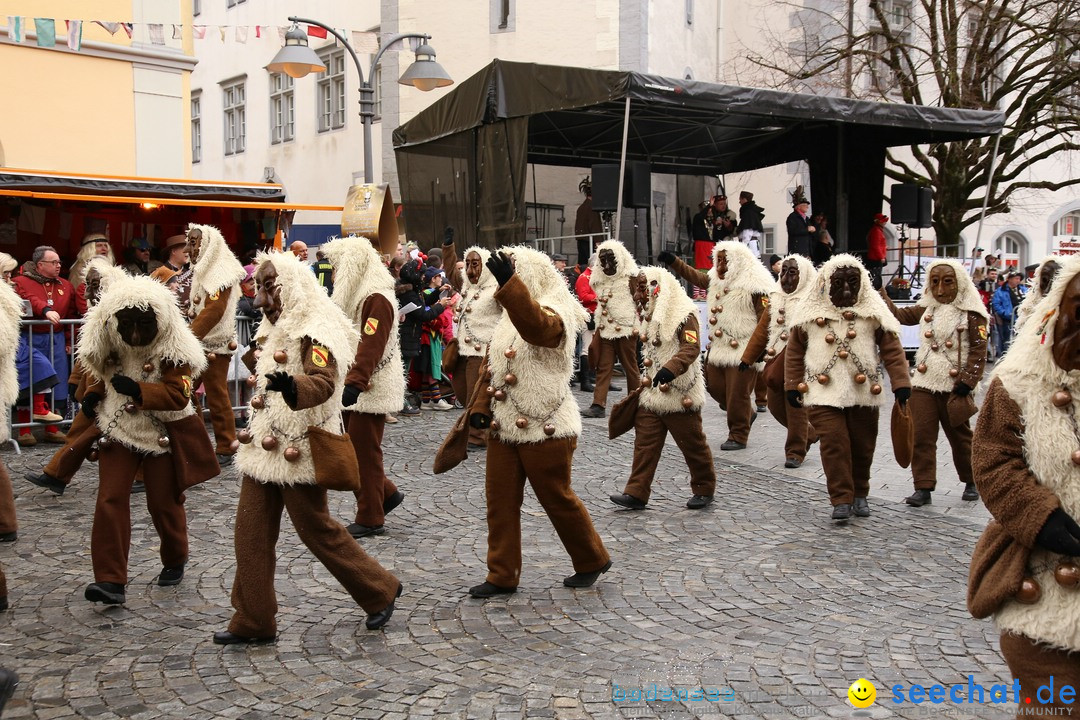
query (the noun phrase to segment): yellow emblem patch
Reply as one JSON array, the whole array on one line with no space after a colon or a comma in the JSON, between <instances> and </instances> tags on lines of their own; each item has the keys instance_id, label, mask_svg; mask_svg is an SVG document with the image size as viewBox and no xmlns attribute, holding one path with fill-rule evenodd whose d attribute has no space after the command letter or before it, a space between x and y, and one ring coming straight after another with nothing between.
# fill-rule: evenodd
<instances>
[{"instance_id":1,"label":"yellow emblem patch","mask_svg":"<svg viewBox=\"0 0 1080 720\"><path fill-rule=\"evenodd\" d=\"M327 349L318 345L312 345L311 362L318 367L326 367L328 362L329 354Z\"/></svg>"},{"instance_id":2,"label":"yellow emblem patch","mask_svg":"<svg viewBox=\"0 0 1080 720\"><path fill-rule=\"evenodd\" d=\"M699 340L697 332L692 330L686 330L684 334L685 341L688 343L698 343Z\"/></svg>"},{"instance_id":3,"label":"yellow emblem patch","mask_svg":"<svg viewBox=\"0 0 1080 720\"><path fill-rule=\"evenodd\" d=\"M184 396L190 398L193 390L193 382L190 376L185 375L182 376L183 390Z\"/></svg>"},{"instance_id":4,"label":"yellow emblem patch","mask_svg":"<svg viewBox=\"0 0 1080 720\"><path fill-rule=\"evenodd\" d=\"M761 299L761 303L763 308L768 308L770 304L770 299L767 297L763 296Z\"/></svg>"},{"instance_id":5,"label":"yellow emblem patch","mask_svg":"<svg viewBox=\"0 0 1080 720\"><path fill-rule=\"evenodd\" d=\"M368 318L365 322L363 332L366 335L373 335L377 330L379 324L379 320L375 318Z\"/></svg>"},{"instance_id":6,"label":"yellow emblem patch","mask_svg":"<svg viewBox=\"0 0 1080 720\"><path fill-rule=\"evenodd\" d=\"M556 316L556 313L552 310L550 308L544 307L542 309L545 314L552 317Z\"/></svg>"},{"instance_id":7,"label":"yellow emblem patch","mask_svg":"<svg viewBox=\"0 0 1080 720\"><path fill-rule=\"evenodd\" d=\"M986 340L988 337L988 328L984 325L978 326L978 331L979 335L982 340Z\"/></svg>"},{"instance_id":8,"label":"yellow emblem patch","mask_svg":"<svg viewBox=\"0 0 1080 720\"><path fill-rule=\"evenodd\" d=\"M210 301L215 301L219 299L220 295L220 291L216 291L208 296Z\"/></svg>"}]
</instances>

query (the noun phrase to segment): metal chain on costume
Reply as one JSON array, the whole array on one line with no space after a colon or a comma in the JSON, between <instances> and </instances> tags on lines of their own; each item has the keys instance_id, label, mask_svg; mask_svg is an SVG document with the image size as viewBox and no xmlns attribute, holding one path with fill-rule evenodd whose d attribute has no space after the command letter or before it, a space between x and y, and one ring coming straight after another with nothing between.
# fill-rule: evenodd
<instances>
[{"instance_id":1,"label":"metal chain on costume","mask_svg":"<svg viewBox=\"0 0 1080 720\"><path fill-rule=\"evenodd\" d=\"M531 421L536 421L545 425L551 420L561 407L565 399L566 387L552 408L546 415L533 415L523 410L510 393L505 392L507 388L517 384L517 376L512 372L511 361L516 355L515 345L517 344L515 340L510 343L508 351L514 351L514 355L508 357L504 355L505 371L500 385L493 376L490 380L489 393L493 398L498 391L504 393L504 400L508 400L519 416ZM506 382L506 376L511 376L515 379L511 383ZM515 338L520 340L520 334L515 331ZM496 399L496 403L503 400Z\"/></svg>"},{"instance_id":2,"label":"metal chain on costume","mask_svg":"<svg viewBox=\"0 0 1080 720\"><path fill-rule=\"evenodd\" d=\"M615 318L614 314L609 310L607 306L614 293L614 287L607 290L605 294L598 297L598 302L602 308L601 315L607 322L607 324L613 324L616 328L617 333L621 327L633 328L635 318L632 317L628 319L619 318Z\"/></svg>"},{"instance_id":3,"label":"metal chain on costume","mask_svg":"<svg viewBox=\"0 0 1080 720\"><path fill-rule=\"evenodd\" d=\"M468 345L478 343L482 346L489 345L492 338L485 339L478 334L471 330L468 321L468 313L471 311L473 302L478 300L482 297L482 292L490 288L491 281L483 285L475 285L476 292L471 299L468 299L464 306L458 314L458 319L462 332L458 333Z\"/></svg>"},{"instance_id":4,"label":"metal chain on costume","mask_svg":"<svg viewBox=\"0 0 1080 720\"><path fill-rule=\"evenodd\" d=\"M958 336L957 342L958 346L957 360L954 364L945 350L950 349L950 338L941 344L937 343L936 315L930 310L922 317L930 324L929 337L924 334L924 338L931 342L920 347L925 349L922 359L916 358L916 365L925 364L932 352L941 352L951 370L955 370L959 374L961 368L959 364L962 342L961 330L964 326L958 325L955 329Z\"/></svg>"},{"instance_id":5,"label":"metal chain on costume","mask_svg":"<svg viewBox=\"0 0 1080 720\"><path fill-rule=\"evenodd\" d=\"M119 424L119 419L127 409L131 402L125 402L120 405L115 412L106 429L102 431L101 439L108 441L106 442L114 441L110 434ZM167 434L164 427L153 414L147 411L142 412L155 426L161 433L164 438ZM147 359L144 363L141 380L144 382L148 380L153 370L153 364ZM149 370L145 369L148 367L152 368Z\"/></svg>"},{"instance_id":6,"label":"metal chain on costume","mask_svg":"<svg viewBox=\"0 0 1080 720\"><path fill-rule=\"evenodd\" d=\"M825 321L820 326L831 332L836 339L836 350L826 367L819 372L812 373L808 370L804 371L806 375L805 379L806 383L817 382L820 375L829 376L830 372L840 359L840 352L845 350L848 354L848 358L852 361L859 373L865 375L868 381L875 384L880 378L879 372L881 365L875 366L873 372L869 371L851 347L850 340L855 338L848 338L846 332L843 338L833 331L832 321L825 318L817 318ZM848 322L847 332L855 332L855 322L859 317L854 315Z\"/></svg>"},{"instance_id":7,"label":"metal chain on costume","mask_svg":"<svg viewBox=\"0 0 1080 720\"><path fill-rule=\"evenodd\" d=\"M639 314L639 318L646 324L642 339L642 347L647 360L651 361L642 372L642 384L650 387L654 378L649 373L649 367L659 366L659 358L656 353L660 345L654 344L663 340L659 337L659 324L657 324L657 332L655 340L647 342L649 333L653 326L651 320L656 299L650 299L650 309L644 317ZM700 370L698 362L694 362L686 372L678 376L668 383L670 390L682 393L690 393L697 381L697 375ZM680 325L676 338L682 333L683 325ZM690 380L684 387L680 381Z\"/></svg>"}]
</instances>

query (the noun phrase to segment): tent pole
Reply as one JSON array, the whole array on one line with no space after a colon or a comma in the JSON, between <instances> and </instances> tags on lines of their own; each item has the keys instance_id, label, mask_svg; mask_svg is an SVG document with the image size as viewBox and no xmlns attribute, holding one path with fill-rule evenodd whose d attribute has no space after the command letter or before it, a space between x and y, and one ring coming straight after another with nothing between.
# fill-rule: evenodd
<instances>
[{"instance_id":1,"label":"tent pole","mask_svg":"<svg viewBox=\"0 0 1080 720\"><path fill-rule=\"evenodd\" d=\"M628 95L625 101L624 124L620 157L618 189L617 199L616 197L617 207L614 226L612 230L612 237L617 239L621 225L621 217L623 204L622 200L623 196L625 168L630 114L630 98Z\"/></svg>"},{"instance_id":2,"label":"tent pole","mask_svg":"<svg viewBox=\"0 0 1080 720\"><path fill-rule=\"evenodd\" d=\"M979 248L981 239L982 230L990 196L993 190L993 181L1001 134L1000 131L995 137L994 146L988 171L988 180L986 184L987 189L984 198L979 220L974 248ZM974 271L975 263L973 261L972 266L972 274ZM973 259L978 259L974 255L973 251Z\"/></svg>"}]
</instances>

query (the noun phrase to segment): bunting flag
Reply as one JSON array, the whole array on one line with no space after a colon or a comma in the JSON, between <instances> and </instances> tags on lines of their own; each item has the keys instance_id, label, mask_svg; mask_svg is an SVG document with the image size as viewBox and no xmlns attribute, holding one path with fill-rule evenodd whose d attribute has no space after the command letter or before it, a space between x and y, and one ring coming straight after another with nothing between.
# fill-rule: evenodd
<instances>
[{"instance_id":1,"label":"bunting flag","mask_svg":"<svg viewBox=\"0 0 1080 720\"><path fill-rule=\"evenodd\" d=\"M282 26L277 27L279 38L280 43L284 44L286 41L286 37L287 29Z\"/></svg>"},{"instance_id":2,"label":"bunting flag","mask_svg":"<svg viewBox=\"0 0 1080 720\"><path fill-rule=\"evenodd\" d=\"M246 26L237 26L235 29L235 41L242 44L246 43L248 38L248 32L249 28Z\"/></svg>"},{"instance_id":3,"label":"bunting flag","mask_svg":"<svg viewBox=\"0 0 1080 720\"><path fill-rule=\"evenodd\" d=\"M182 26L177 24L172 24L172 39L182 39Z\"/></svg>"},{"instance_id":4,"label":"bunting flag","mask_svg":"<svg viewBox=\"0 0 1080 720\"><path fill-rule=\"evenodd\" d=\"M163 24L157 23L151 23L147 25L147 27L152 45L165 45L164 34L164 29Z\"/></svg>"},{"instance_id":5,"label":"bunting flag","mask_svg":"<svg viewBox=\"0 0 1080 720\"><path fill-rule=\"evenodd\" d=\"M197 39L204 39L205 37L207 28L203 25L194 25L193 28L193 37Z\"/></svg>"},{"instance_id":6,"label":"bunting flag","mask_svg":"<svg viewBox=\"0 0 1080 720\"><path fill-rule=\"evenodd\" d=\"M24 37L23 21L23 17L8 17L9 38L12 42L19 43L23 42Z\"/></svg>"},{"instance_id":7,"label":"bunting flag","mask_svg":"<svg viewBox=\"0 0 1080 720\"><path fill-rule=\"evenodd\" d=\"M120 23L116 22L102 21L98 20L93 22L100 26L110 33L110 35L114 35L120 28Z\"/></svg>"},{"instance_id":8,"label":"bunting flag","mask_svg":"<svg viewBox=\"0 0 1080 720\"><path fill-rule=\"evenodd\" d=\"M55 47L55 22L53 19L41 18L35 18L35 26L37 37L37 43L38 47L44 47L48 48Z\"/></svg>"},{"instance_id":9,"label":"bunting flag","mask_svg":"<svg viewBox=\"0 0 1080 720\"><path fill-rule=\"evenodd\" d=\"M220 41L224 42L226 38L226 27L224 26L219 26Z\"/></svg>"},{"instance_id":10,"label":"bunting flag","mask_svg":"<svg viewBox=\"0 0 1080 720\"><path fill-rule=\"evenodd\" d=\"M133 35L133 23L125 23L121 22L120 25L121 29L123 29L129 39L131 39Z\"/></svg>"},{"instance_id":11,"label":"bunting flag","mask_svg":"<svg viewBox=\"0 0 1080 720\"><path fill-rule=\"evenodd\" d=\"M323 28L312 25L308 25L307 34L311 37L315 37L325 39L328 37L327 31Z\"/></svg>"},{"instance_id":12,"label":"bunting flag","mask_svg":"<svg viewBox=\"0 0 1080 720\"><path fill-rule=\"evenodd\" d=\"M261 38L262 36L262 27L257 25L255 27L255 37L257 38Z\"/></svg>"},{"instance_id":13,"label":"bunting flag","mask_svg":"<svg viewBox=\"0 0 1080 720\"><path fill-rule=\"evenodd\" d=\"M66 20L67 32L68 36L67 41L68 48L77 52L81 49L82 37L82 20Z\"/></svg>"}]
</instances>

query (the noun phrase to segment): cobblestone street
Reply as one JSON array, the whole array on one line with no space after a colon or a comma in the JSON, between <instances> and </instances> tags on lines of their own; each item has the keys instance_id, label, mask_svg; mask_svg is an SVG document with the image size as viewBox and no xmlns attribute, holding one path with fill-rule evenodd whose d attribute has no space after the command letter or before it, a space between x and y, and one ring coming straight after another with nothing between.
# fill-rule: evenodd
<instances>
[{"instance_id":1,"label":"cobblestone street","mask_svg":"<svg viewBox=\"0 0 1080 720\"><path fill-rule=\"evenodd\" d=\"M622 490L631 465L633 433L609 442L604 421L587 420L574 463L574 482L614 560L613 569L588 590L564 589L560 579L572 572L569 559L531 492L523 509L524 569L518 594L486 601L467 598L466 588L485 579L484 456L481 452L445 476L430 473L432 455L457 413L428 412L386 427L387 471L408 497L387 519L385 536L362 540L363 547L400 577L406 588L385 631L366 631L361 611L285 525L278 546L279 639L274 646L213 646L210 634L227 626L233 570L232 531L238 487L235 469L187 494L192 558L181 586L157 588L157 541L141 495L135 495L127 606L108 609L83 600L83 589L93 580L88 549L97 467L87 464L61 498L28 484L22 474L41 469L55 445L2 454L15 483L20 529L17 543L0 545L13 607L0 615L0 664L18 672L22 681L3 718L383 718L654 718L929 717L928 705L892 704L890 686L920 684L1010 683L992 623L970 619L964 604L968 559L988 515L980 503L962 503L951 462L939 457L939 488L932 505L914 510L901 502L911 490L910 473L896 466L888 442L888 414L884 411L871 496L872 517L833 524L816 448L800 470L783 470L783 430L768 414L759 415L746 451L720 452L727 426L711 401L704 419L719 471L717 502L703 512L685 509L690 487L682 455L668 442L647 511L619 510L606 496ZM720 700L619 701L653 688L717 689ZM852 710L846 688L861 676L876 684L878 702L868 710ZM352 518L353 498L334 493L330 508L346 523Z\"/></svg>"}]
</instances>

